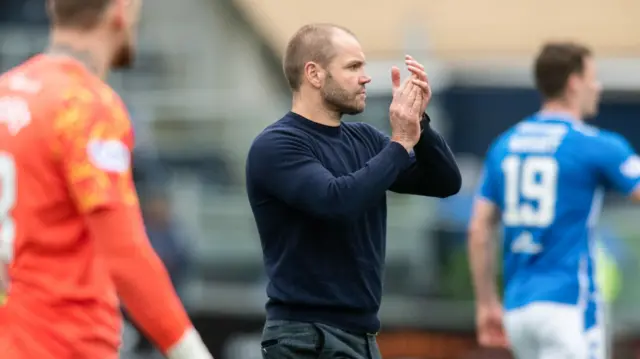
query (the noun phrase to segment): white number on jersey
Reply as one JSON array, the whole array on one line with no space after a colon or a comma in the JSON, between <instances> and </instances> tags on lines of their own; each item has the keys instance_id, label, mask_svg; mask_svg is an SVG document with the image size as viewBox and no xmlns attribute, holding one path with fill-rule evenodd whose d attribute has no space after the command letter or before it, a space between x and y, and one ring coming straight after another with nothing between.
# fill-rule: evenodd
<instances>
[{"instance_id":1,"label":"white number on jersey","mask_svg":"<svg viewBox=\"0 0 640 359\"><path fill-rule=\"evenodd\" d=\"M15 224L11 216L11 212L15 205L17 197L16 168L15 163L12 156L7 153L0 152L0 262L8 263L12 260L15 235Z\"/></svg>"},{"instance_id":2,"label":"white number on jersey","mask_svg":"<svg viewBox=\"0 0 640 359\"><path fill-rule=\"evenodd\" d=\"M510 155L503 160L502 167L505 179L505 193L503 219L506 226L514 226L545 227L552 223L555 217L555 211L557 196L558 163L553 157L543 156L536 156L521 158L516 155ZM535 207L526 201L538 203Z\"/></svg>"}]
</instances>

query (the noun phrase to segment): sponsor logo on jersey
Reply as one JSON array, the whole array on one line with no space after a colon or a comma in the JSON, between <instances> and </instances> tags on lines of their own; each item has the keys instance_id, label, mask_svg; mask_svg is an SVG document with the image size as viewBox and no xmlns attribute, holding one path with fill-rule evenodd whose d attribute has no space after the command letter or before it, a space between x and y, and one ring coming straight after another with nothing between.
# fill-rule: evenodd
<instances>
[{"instance_id":1,"label":"sponsor logo on jersey","mask_svg":"<svg viewBox=\"0 0 640 359\"><path fill-rule=\"evenodd\" d=\"M101 140L95 139L89 141L87 148L89 159L94 166L104 171L118 173L125 173L130 169L131 161L131 157L129 149L122 141L116 140Z\"/></svg>"}]
</instances>

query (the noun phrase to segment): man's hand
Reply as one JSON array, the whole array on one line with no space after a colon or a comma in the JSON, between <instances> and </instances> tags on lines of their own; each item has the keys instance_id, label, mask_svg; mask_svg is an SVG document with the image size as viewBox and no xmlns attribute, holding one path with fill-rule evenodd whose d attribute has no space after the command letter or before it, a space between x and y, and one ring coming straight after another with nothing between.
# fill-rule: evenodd
<instances>
[{"instance_id":1,"label":"man's hand","mask_svg":"<svg viewBox=\"0 0 640 359\"><path fill-rule=\"evenodd\" d=\"M167 359L214 359L212 355L209 352L195 328L190 328L177 343L176 343L167 351L166 355Z\"/></svg>"},{"instance_id":2,"label":"man's hand","mask_svg":"<svg viewBox=\"0 0 640 359\"><path fill-rule=\"evenodd\" d=\"M476 311L476 317L477 333L479 344L486 347L506 348L508 347L508 343L503 324L503 311L502 307L498 302L493 304L483 305L478 305Z\"/></svg>"},{"instance_id":3,"label":"man's hand","mask_svg":"<svg viewBox=\"0 0 640 359\"><path fill-rule=\"evenodd\" d=\"M419 86L422 91L422 97L421 114L425 112L428 105L432 97L432 93L429 81L423 65L418 62L412 57L410 55L406 55L405 59L405 63L408 70L412 73L413 83L418 86Z\"/></svg>"},{"instance_id":4,"label":"man's hand","mask_svg":"<svg viewBox=\"0 0 640 359\"><path fill-rule=\"evenodd\" d=\"M421 109L423 104L423 89L417 84L418 80L412 76L408 78L401 84L400 70L394 66L391 71L393 100L390 106L390 119L392 131L392 140L402 145L407 151L411 151L420 138L421 131L420 122L422 115Z\"/></svg>"}]
</instances>

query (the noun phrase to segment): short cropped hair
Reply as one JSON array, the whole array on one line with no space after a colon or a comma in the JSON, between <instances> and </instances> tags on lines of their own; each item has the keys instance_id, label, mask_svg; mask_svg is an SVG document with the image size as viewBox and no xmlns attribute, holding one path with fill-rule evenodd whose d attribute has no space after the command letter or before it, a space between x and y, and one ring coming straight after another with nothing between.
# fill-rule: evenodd
<instances>
[{"instance_id":1,"label":"short cropped hair","mask_svg":"<svg viewBox=\"0 0 640 359\"><path fill-rule=\"evenodd\" d=\"M113 0L48 0L49 13L53 26L77 28L86 30L95 27L99 22L104 12Z\"/></svg>"},{"instance_id":2,"label":"short cropped hair","mask_svg":"<svg viewBox=\"0 0 640 359\"><path fill-rule=\"evenodd\" d=\"M559 98L564 95L569 79L572 74L582 74L585 66L585 59L592 56L592 51L587 47L581 44L568 42L559 42L555 43L548 43L543 46L535 61L535 80L537 89L546 100Z\"/></svg>"},{"instance_id":3,"label":"short cropped hair","mask_svg":"<svg viewBox=\"0 0 640 359\"><path fill-rule=\"evenodd\" d=\"M354 34L349 30L340 26L331 24L309 24L300 28L292 37L287 44L283 60L283 72L292 91L298 91L302 83L305 64L310 61L315 62L323 66L327 66L336 55L333 43L333 36L336 31L342 31L354 36Z\"/></svg>"}]
</instances>

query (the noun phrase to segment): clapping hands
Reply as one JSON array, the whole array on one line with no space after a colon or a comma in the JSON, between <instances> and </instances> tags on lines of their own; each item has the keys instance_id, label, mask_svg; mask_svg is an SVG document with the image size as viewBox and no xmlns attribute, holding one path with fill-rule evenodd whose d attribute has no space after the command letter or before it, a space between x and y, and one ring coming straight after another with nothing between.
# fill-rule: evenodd
<instances>
[{"instance_id":1,"label":"clapping hands","mask_svg":"<svg viewBox=\"0 0 640 359\"><path fill-rule=\"evenodd\" d=\"M431 90L425 70L423 65L416 61L411 56L407 55L405 59L405 63L411 74L403 83L401 79L400 71L397 67L393 67L391 71L393 100L390 106L390 119L392 130L392 140L399 143L404 146L407 151L411 150L419 140L421 131L420 125L420 121L431 98Z\"/></svg>"}]
</instances>

